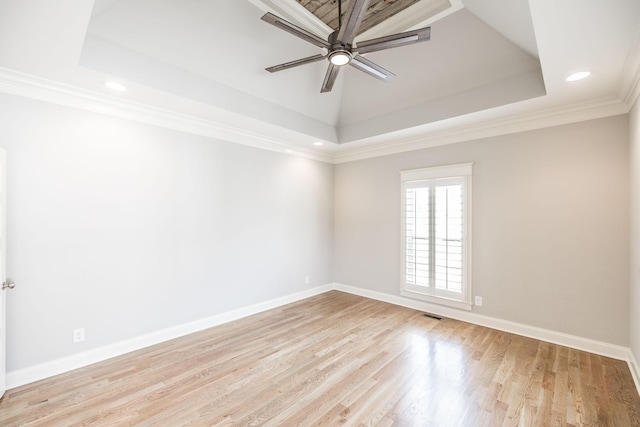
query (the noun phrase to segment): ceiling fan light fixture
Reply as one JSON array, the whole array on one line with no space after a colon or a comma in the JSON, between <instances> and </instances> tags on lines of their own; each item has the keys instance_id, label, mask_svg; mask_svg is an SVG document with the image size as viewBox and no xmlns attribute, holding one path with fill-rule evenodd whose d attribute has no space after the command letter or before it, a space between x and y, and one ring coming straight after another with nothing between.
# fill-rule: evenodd
<instances>
[{"instance_id":1,"label":"ceiling fan light fixture","mask_svg":"<svg viewBox=\"0 0 640 427\"><path fill-rule=\"evenodd\" d=\"M333 65L340 66L346 65L350 62L352 58L352 54L345 50L335 50L329 54L329 60Z\"/></svg>"},{"instance_id":2,"label":"ceiling fan light fixture","mask_svg":"<svg viewBox=\"0 0 640 427\"><path fill-rule=\"evenodd\" d=\"M320 92L325 93L331 91L342 67L346 65L350 65L366 74L384 81L388 81L393 78L394 74L362 56L364 54L430 40L431 27L426 27L381 37L370 39L354 45L355 39L362 22L369 9L370 0L349 0L347 10L343 16L341 8L342 1L338 0L338 27L325 40L313 33L297 26L269 12L262 16L262 20L272 25L312 44L323 49L323 53L266 68L267 72L275 72L326 59L330 61ZM328 4L327 0L320 2Z\"/></svg>"}]
</instances>

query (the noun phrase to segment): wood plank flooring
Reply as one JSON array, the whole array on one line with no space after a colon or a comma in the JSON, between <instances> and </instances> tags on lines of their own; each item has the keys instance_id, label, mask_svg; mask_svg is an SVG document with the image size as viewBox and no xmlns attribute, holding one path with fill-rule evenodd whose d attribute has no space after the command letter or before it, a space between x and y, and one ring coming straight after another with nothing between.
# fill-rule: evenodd
<instances>
[{"instance_id":1,"label":"wood plank flooring","mask_svg":"<svg viewBox=\"0 0 640 427\"><path fill-rule=\"evenodd\" d=\"M8 391L0 402L0 426L59 426L82 425L105 426L298 426L555 426L640 426L640 400L625 362L449 319L435 320L420 312L335 291Z\"/></svg>"}]
</instances>

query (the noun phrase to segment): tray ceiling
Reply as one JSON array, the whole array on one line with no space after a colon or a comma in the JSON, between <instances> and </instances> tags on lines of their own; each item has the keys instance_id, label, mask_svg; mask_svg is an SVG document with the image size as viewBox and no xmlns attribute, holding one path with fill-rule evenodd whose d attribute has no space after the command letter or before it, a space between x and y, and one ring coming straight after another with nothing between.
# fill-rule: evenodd
<instances>
[{"instance_id":1,"label":"tray ceiling","mask_svg":"<svg viewBox=\"0 0 640 427\"><path fill-rule=\"evenodd\" d=\"M324 38L333 31L331 1L261 0L101 0L89 1L6 0L0 3L0 90L35 96L22 82L29 78L40 78L35 87L48 87L69 105L68 94L84 91L131 103L127 116L140 117L140 110L156 116L152 123L163 125L169 117L184 124L176 128L204 129L203 133L240 142L248 140L315 152L310 143L320 140L326 144L316 152L328 153L364 152L372 147L425 139L424 135L459 135L462 130L492 120L509 128L510 117L529 117L537 123L544 117L558 117L558 111L584 111L580 118L621 112L637 86L640 51L637 43L640 24L640 3L636 0L566 0L560 3L543 0L467 0L371 1L371 19L385 18L357 37L357 41L431 25L431 41L369 54L371 59L398 76L387 84L348 67L340 76L331 93L319 94L327 63L319 62L272 74L265 71L265 67L320 53L318 48L259 20L267 10ZM567 84L565 76L584 67L593 72L586 83ZM120 80L131 89L124 94L112 94L102 85L106 79ZM86 105L97 95L82 95ZM39 99L52 99L49 95L38 94Z\"/></svg>"},{"instance_id":2,"label":"tray ceiling","mask_svg":"<svg viewBox=\"0 0 640 427\"><path fill-rule=\"evenodd\" d=\"M152 0L128 0L117 2L93 14L86 36L80 61L83 66L163 89L172 93L280 126L285 126L317 138L340 144L544 95L545 90L539 61L465 8L451 8L450 2L444 2L451 10L432 23L432 41L370 54L371 59L398 76L387 84L347 66L331 93L318 93L327 67L324 61L271 74L264 71L266 67L319 53L318 48L260 21L262 12L249 3L235 0L202 1ZM412 7L428 13L422 19L433 19L443 3L435 0L401 4L413 15ZM291 7L303 9L301 4L290 0ZM392 8L399 2L381 2ZM518 0L527 11L527 0ZM384 11L378 1L372 7Z\"/></svg>"}]
</instances>

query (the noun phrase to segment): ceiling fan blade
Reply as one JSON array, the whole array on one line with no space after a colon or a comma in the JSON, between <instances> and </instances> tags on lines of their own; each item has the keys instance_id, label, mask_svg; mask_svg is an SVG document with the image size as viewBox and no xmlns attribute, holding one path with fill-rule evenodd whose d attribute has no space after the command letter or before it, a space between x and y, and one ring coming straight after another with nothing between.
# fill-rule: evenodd
<instances>
[{"instance_id":1,"label":"ceiling fan blade","mask_svg":"<svg viewBox=\"0 0 640 427\"><path fill-rule=\"evenodd\" d=\"M352 45L354 39L367 10L370 0L350 0L348 8L342 21L342 25L340 26L336 40L344 45Z\"/></svg>"},{"instance_id":2,"label":"ceiling fan blade","mask_svg":"<svg viewBox=\"0 0 640 427\"><path fill-rule=\"evenodd\" d=\"M424 28L382 37L369 40L357 43L357 48L355 49L359 54L363 54L382 50L430 40L431 27Z\"/></svg>"},{"instance_id":3,"label":"ceiling fan blade","mask_svg":"<svg viewBox=\"0 0 640 427\"><path fill-rule=\"evenodd\" d=\"M373 77L377 78L384 81L390 81L396 75L362 56L356 55L349 64L358 69L368 74Z\"/></svg>"},{"instance_id":4,"label":"ceiling fan blade","mask_svg":"<svg viewBox=\"0 0 640 427\"><path fill-rule=\"evenodd\" d=\"M271 13L267 13L260 18L264 21L269 23L302 39L322 48L329 48L330 44L326 41L312 33L297 26L283 19L282 19Z\"/></svg>"},{"instance_id":5,"label":"ceiling fan blade","mask_svg":"<svg viewBox=\"0 0 640 427\"><path fill-rule=\"evenodd\" d=\"M340 67L330 63L321 89L321 93L331 92L339 71Z\"/></svg>"},{"instance_id":6,"label":"ceiling fan blade","mask_svg":"<svg viewBox=\"0 0 640 427\"><path fill-rule=\"evenodd\" d=\"M271 73L283 70L318 61L326 58L326 56L321 54L312 56L292 61L270 67L265 69Z\"/></svg>"}]
</instances>

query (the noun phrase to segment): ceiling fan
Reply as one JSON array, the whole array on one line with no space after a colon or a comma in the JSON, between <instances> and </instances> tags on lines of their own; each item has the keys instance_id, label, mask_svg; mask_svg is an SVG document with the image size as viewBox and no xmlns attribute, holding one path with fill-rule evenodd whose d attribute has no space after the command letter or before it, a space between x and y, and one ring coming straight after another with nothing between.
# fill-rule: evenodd
<instances>
[{"instance_id":1,"label":"ceiling fan","mask_svg":"<svg viewBox=\"0 0 640 427\"><path fill-rule=\"evenodd\" d=\"M341 10L341 0L338 0L339 27L325 40L271 13L266 13L261 19L304 40L327 50L327 54L319 54L266 68L270 72L275 72L318 61L327 58L330 63L321 88L321 93L330 92L338 75L340 68L345 65L350 65L374 77L384 81L390 81L395 75L389 71L362 56L363 54L430 40L431 27L428 27L364 41L354 44L355 37L369 5L370 0L350 0L343 22Z\"/></svg>"}]
</instances>

